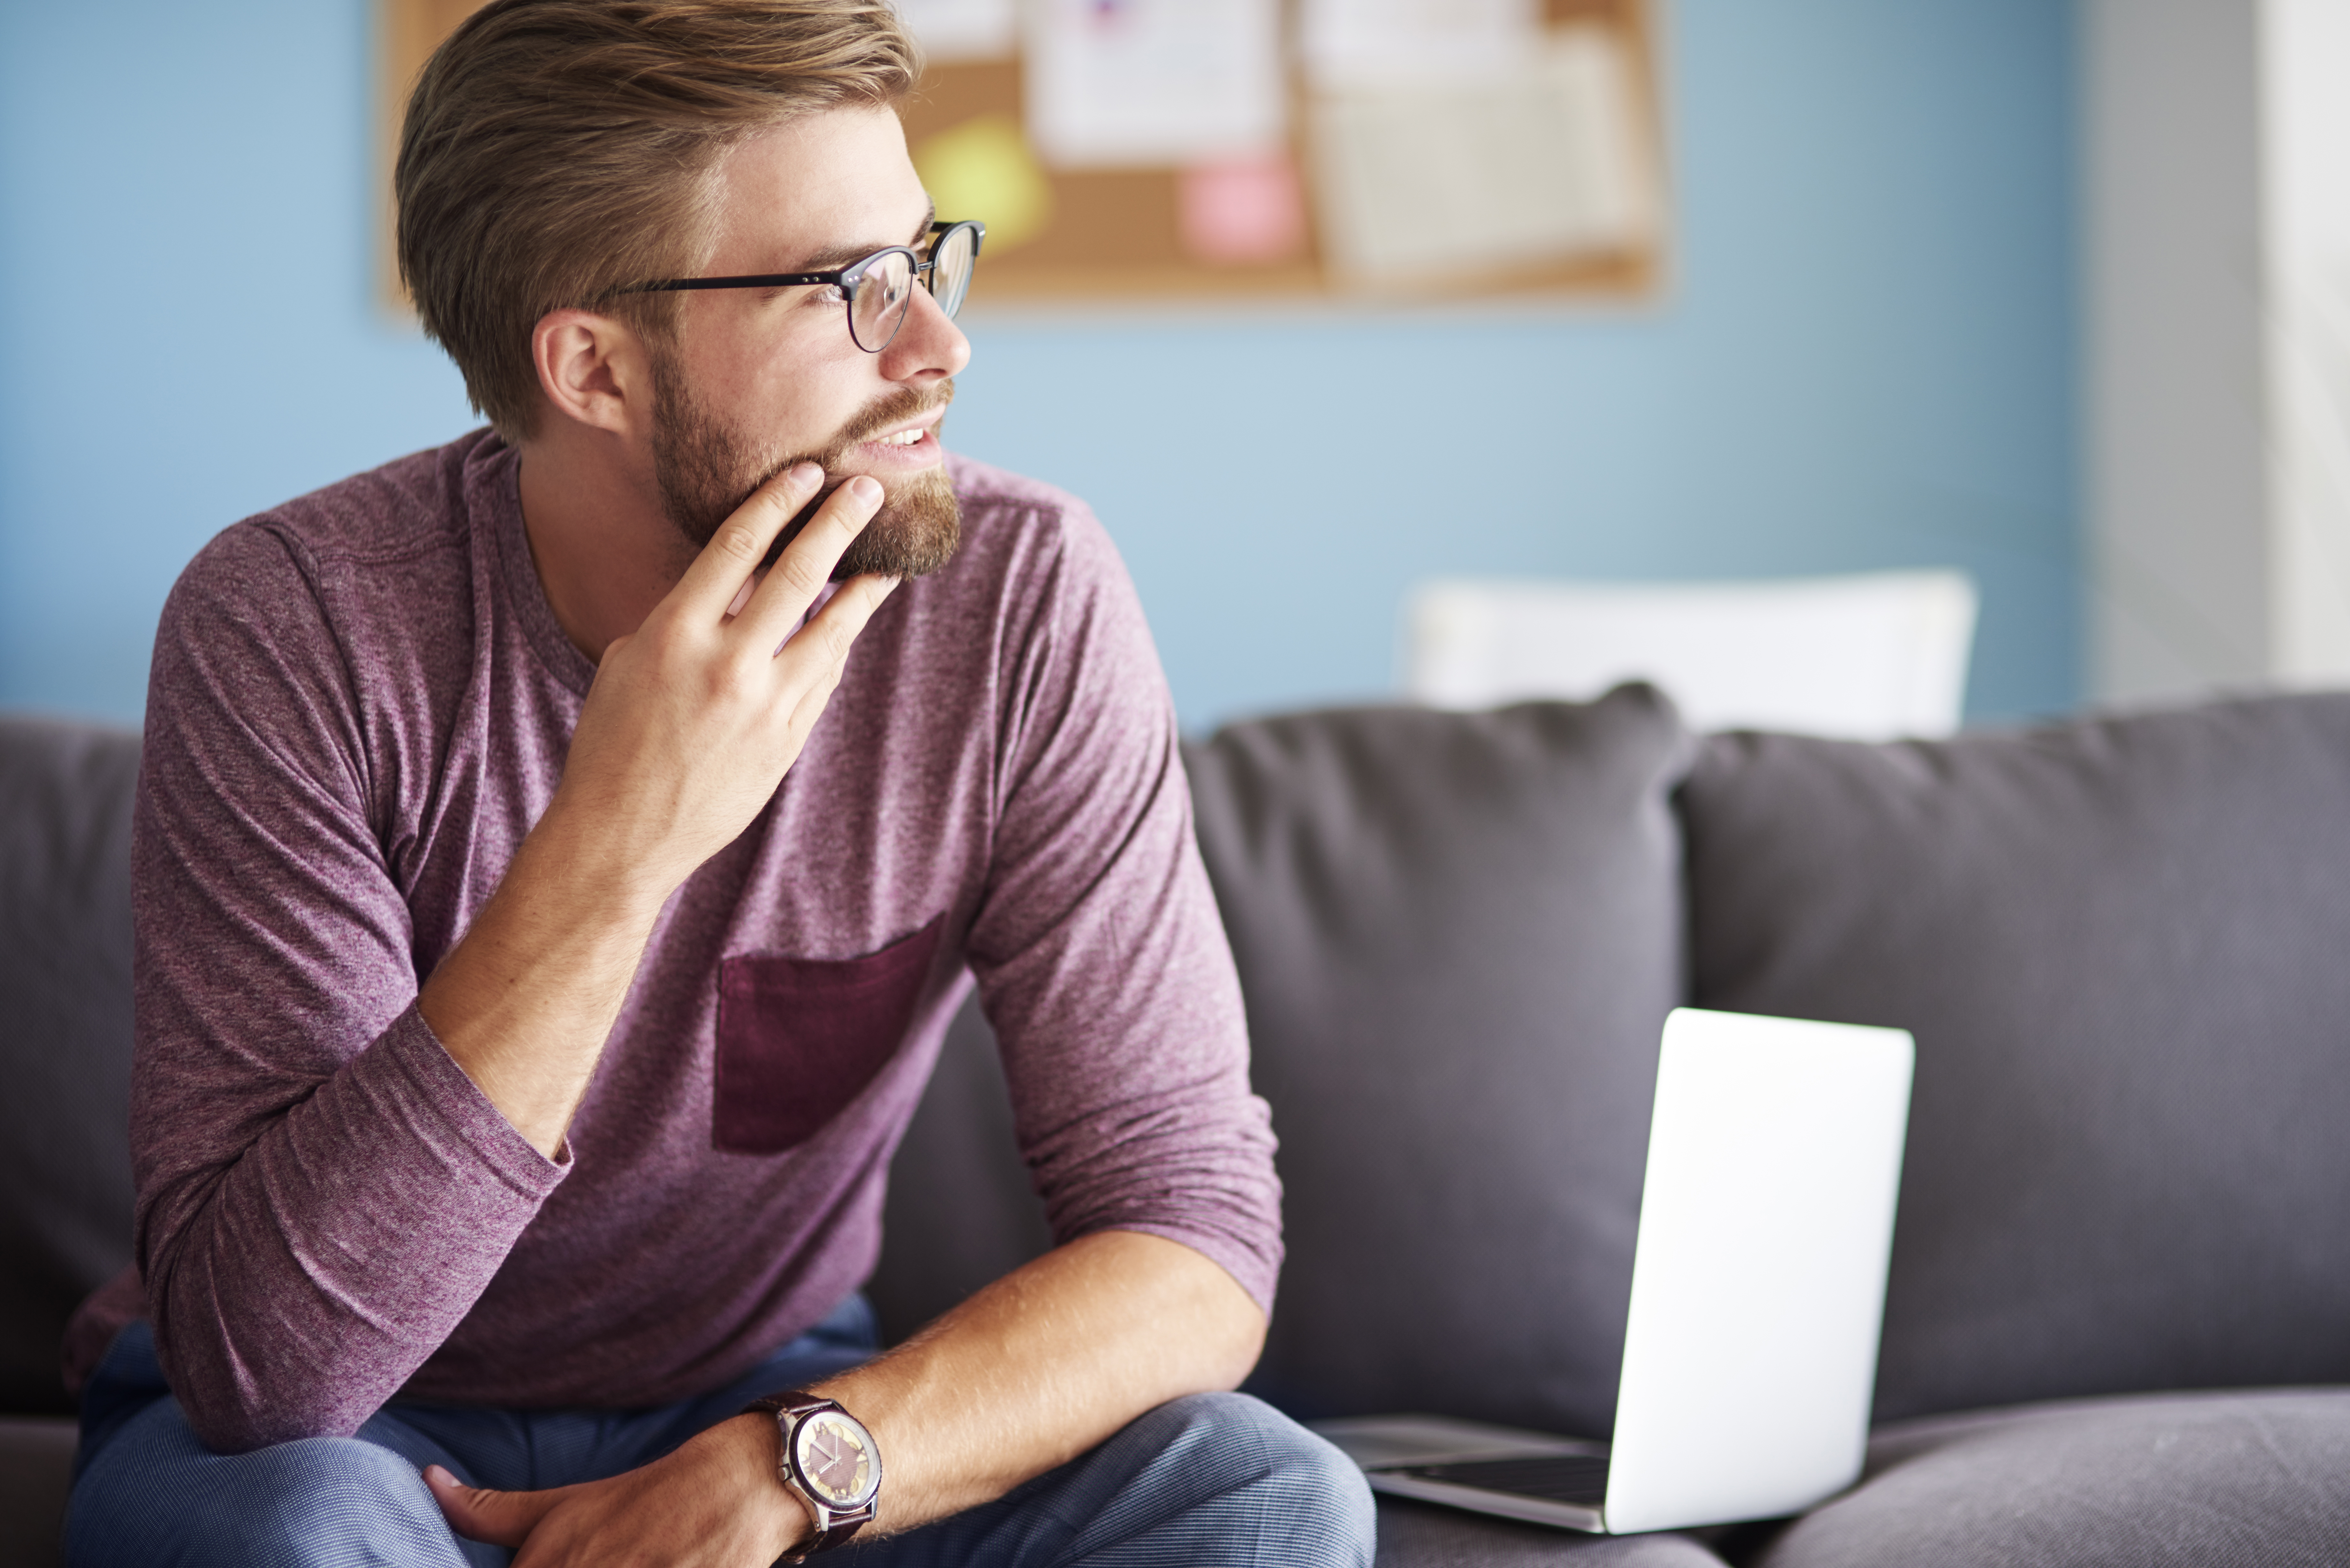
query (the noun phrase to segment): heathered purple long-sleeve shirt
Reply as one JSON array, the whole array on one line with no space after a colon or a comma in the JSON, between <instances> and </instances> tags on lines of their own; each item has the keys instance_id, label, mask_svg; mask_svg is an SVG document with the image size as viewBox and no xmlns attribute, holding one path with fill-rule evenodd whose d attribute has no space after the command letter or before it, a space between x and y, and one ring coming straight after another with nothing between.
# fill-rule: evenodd
<instances>
[{"instance_id":1,"label":"heathered purple long-sleeve shirt","mask_svg":"<svg viewBox=\"0 0 2350 1568\"><path fill-rule=\"evenodd\" d=\"M498 1407L643 1406L681 1398L734 1378L861 1283L877 1256L884 1172L972 975L1001 1039L1023 1149L1061 1240L1112 1227L1163 1235L1200 1250L1269 1306L1281 1251L1269 1116L1249 1088L1242 1000L1192 834L1170 706L1139 608L1111 545L1080 503L1046 487L956 459L965 542L949 567L899 587L858 641L830 706L767 809L670 901L556 1163L525 1143L445 1054L414 1005L421 981L463 936L555 791L593 666L564 636L542 592L521 520L515 453L485 431L335 485L229 529L203 550L171 596L159 629L134 833L137 1050L131 1117L140 1268L164 1368L199 1434L223 1450L353 1430L391 1397Z\"/></svg>"}]
</instances>

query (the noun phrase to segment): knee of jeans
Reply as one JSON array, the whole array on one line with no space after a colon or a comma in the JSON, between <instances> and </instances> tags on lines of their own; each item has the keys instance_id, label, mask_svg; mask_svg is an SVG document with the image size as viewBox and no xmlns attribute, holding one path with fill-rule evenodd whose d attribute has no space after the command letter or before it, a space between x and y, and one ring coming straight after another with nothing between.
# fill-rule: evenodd
<instances>
[{"instance_id":1,"label":"knee of jeans","mask_svg":"<svg viewBox=\"0 0 2350 1568\"><path fill-rule=\"evenodd\" d=\"M389 1449L359 1438L303 1438L256 1452L253 1490L263 1493L258 1514L272 1523L272 1532L296 1541L322 1532L348 1531L354 1519L402 1534L424 1526L435 1536L447 1530L438 1507L415 1464Z\"/></svg>"},{"instance_id":2,"label":"knee of jeans","mask_svg":"<svg viewBox=\"0 0 2350 1568\"><path fill-rule=\"evenodd\" d=\"M267 1562L292 1564L353 1561L348 1549L362 1544L390 1562L458 1562L453 1539L418 1469L397 1453L359 1438L318 1437L233 1456L200 1454L154 1467L145 1475L99 1476L87 1497L78 1489L68 1535L71 1561L92 1563L153 1554L191 1562Z\"/></svg>"},{"instance_id":3,"label":"knee of jeans","mask_svg":"<svg viewBox=\"0 0 2350 1568\"><path fill-rule=\"evenodd\" d=\"M1300 1536L1316 1542L1314 1560L1332 1563L1371 1563L1377 1519L1371 1493L1359 1467L1332 1444L1252 1396L1221 1393L1190 1396L1162 1407L1158 1414L1174 1423L1170 1447L1186 1448L1189 1463L1223 1462L1253 1473L1249 1484L1275 1501L1275 1513L1290 1522Z\"/></svg>"}]
</instances>

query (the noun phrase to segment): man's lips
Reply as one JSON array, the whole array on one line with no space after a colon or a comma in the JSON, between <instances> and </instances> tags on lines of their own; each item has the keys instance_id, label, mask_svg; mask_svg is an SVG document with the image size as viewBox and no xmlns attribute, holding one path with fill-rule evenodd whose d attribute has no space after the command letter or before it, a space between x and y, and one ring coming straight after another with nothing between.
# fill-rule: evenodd
<instances>
[{"instance_id":1,"label":"man's lips","mask_svg":"<svg viewBox=\"0 0 2350 1568\"><path fill-rule=\"evenodd\" d=\"M907 437L927 437L943 419L945 410L940 407L899 422L858 441L858 445L879 444L890 445L913 443Z\"/></svg>"},{"instance_id":2,"label":"man's lips","mask_svg":"<svg viewBox=\"0 0 2350 1568\"><path fill-rule=\"evenodd\" d=\"M930 411L855 442L854 449L868 462L892 466L912 463L922 467L936 463L941 452L934 432L945 411L941 409Z\"/></svg>"},{"instance_id":3,"label":"man's lips","mask_svg":"<svg viewBox=\"0 0 2350 1568\"><path fill-rule=\"evenodd\" d=\"M942 421L946 409L942 404L909 417L866 439L877 441L914 430L928 430L933 428Z\"/></svg>"}]
</instances>

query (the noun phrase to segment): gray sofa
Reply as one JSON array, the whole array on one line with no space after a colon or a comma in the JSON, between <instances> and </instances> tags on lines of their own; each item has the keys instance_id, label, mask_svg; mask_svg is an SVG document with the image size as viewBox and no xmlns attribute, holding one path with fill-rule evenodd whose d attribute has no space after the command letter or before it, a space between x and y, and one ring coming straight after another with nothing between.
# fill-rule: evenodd
<instances>
[{"instance_id":1,"label":"gray sofa","mask_svg":"<svg viewBox=\"0 0 2350 1568\"><path fill-rule=\"evenodd\" d=\"M1655 694L1632 687L1593 705L1534 704L1470 716L1388 708L1298 715L1233 726L1189 750L1200 836L1243 971L1263 1089L1282 1136L1290 1259L1256 1392L1305 1417L1411 1408L1603 1436L1612 1417L1659 1023L1677 1002L1909 1027L1919 1055L1867 1479L1798 1521L1604 1541L1383 1501L1380 1561L1430 1568L1494 1564L2267 1564L2350 1562L2350 696L2258 699L1940 742L1872 747L1767 735L1691 738ZM49 1562L69 1439L54 1352L65 1313L124 1257L128 1203L121 1128L128 1030L123 832L136 742L69 726L2 722L0 739L0 1565ZM962 1017L893 1170L884 1262L869 1290L888 1328L900 1334L1049 1241L1011 1140L1015 1118L977 1010Z\"/></svg>"}]
</instances>

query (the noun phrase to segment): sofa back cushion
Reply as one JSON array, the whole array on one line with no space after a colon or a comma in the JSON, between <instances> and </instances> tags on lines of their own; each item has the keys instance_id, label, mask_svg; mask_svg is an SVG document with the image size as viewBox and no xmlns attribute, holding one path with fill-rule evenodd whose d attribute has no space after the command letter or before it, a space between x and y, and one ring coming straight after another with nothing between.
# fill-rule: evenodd
<instances>
[{"instance_id":1,"label":"sofa back cushion","mask_svg":"<svg viewBox=\"0 0 2350 1568\"><path fill-rule=\"evenodd\" d=\"M52 721L0 716L0 1412L69 1411L59 1369L59 1345L67 1319L79 1300L129 1262L131 1197L126 1128L131 1040L129 826L139 755L138 737L126 732Z\"/></svg>"},{"instance_id":2,"label":"sofa back cushion","mask_svg":"<svg viewBox=\"0 0 2350 1568\"><path fill-rule=\"evenodd\" d=\"M1881 747L1749 734L1711 740L1679 797L1689 851L1695 1002L1702 1006L1907 1027L1917 1034L1918 1069L1877 1399L1879 1419L2053 1397L2161 1388L2350 1381L2350 1250L2340 1244L2350 1171L2350 697L2306 695L2085 722L2034 732Z\"/></svg>"},{"instance_id":3,"label":"sofa back cushion","mask_svg":"<svg viewBox=\"0 0 2350 1568\"><path fill-rule=\"evenodd\" d=\"M1626 688L1594 704L1534 703L1476 714L1388 708L1305 714L1233 725L1188 753L1199 838L1236 955L1249 1013L1255 1086L1272 1104L1283 1179L1287 1261L1256 1391L1304 1417L1419 1409L1601 1436L1611 1428L1660 1025L1684 985L1680 846L1669 800L1691 748L1670 708L1648 688Z\"/></svg>"}]
</instances>

